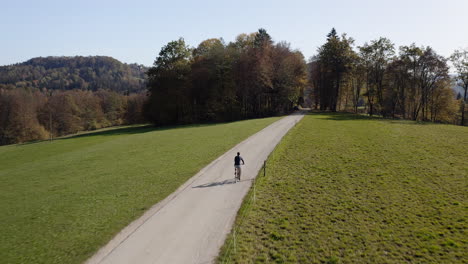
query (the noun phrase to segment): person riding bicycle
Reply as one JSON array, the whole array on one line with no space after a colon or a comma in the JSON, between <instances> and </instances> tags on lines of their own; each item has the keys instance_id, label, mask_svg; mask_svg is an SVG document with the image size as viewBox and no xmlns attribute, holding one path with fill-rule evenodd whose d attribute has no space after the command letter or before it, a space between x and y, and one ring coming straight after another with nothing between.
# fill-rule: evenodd
<instances>
[{"instance_id":1,"label":"person riding bicycle","mask_svg":"<svg viewBox=\"0 0 468 264\"><path fill-rule=\"evenodd\" d=\"M242 157L241 157L239 152L237 152L237 156L234 158L235 176L235 180L236 178L239 182L240 181L241 171L241 166L240 162L242 161L242 165L245 165L245 163Z\"/></svg>"}]
</instances>

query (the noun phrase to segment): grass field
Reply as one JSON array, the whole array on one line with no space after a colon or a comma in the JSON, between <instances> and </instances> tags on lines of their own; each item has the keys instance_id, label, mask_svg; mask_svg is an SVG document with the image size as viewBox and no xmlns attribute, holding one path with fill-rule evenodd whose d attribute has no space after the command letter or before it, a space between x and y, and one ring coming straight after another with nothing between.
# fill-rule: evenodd
<instances>
[{"instance_id":1,"label":"grass field","mask_svg":"<svg viewBox=\"0 0 468 264\"><path fill-rule=\"evenodd\" d=\"M420 124L409 121L397 121L367 118L355 115L338 114L311 114L305 117L281 142L268 160L266 177L260 176L256 184L254 201L252 189L244 201L235 223L236 237L231 233L218 259L220 263L468 263L468 238L467 234L468 208L468 128L450 125Z\"/></svg>"},{"instance_id":2,"label":"grass field","mask_svg":"<svg viewBox=\"0 0 468 264\"><path fill-rule=\"evenodd\" d=\"M244 139L279 119L268 118L213 125L206 125L159 129L147 127L131 127L102 131L53 141L0 147L0 263L80 263L85 260L110 239L120 230L154 204L163 199L207 164Z\"/></svg>"}]
</instances>

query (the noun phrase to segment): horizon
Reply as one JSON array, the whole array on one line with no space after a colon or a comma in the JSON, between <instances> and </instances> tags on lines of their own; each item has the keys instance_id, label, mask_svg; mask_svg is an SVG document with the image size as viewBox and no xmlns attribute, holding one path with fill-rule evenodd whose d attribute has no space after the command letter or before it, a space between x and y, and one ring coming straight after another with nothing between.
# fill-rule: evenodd
<instances>
[{"instance_id":1,"label":"horizon","mask_svg":"<svg viewBox=\"0 0 468 264\"><path fill-rule=\"evenodd\" d=\"M455 50L468 46L468 34L459 34L468 28L468 22L464 19L463 10L468 10L468 2L460 0L436 1L414 1L410 2L399 0L390 3L360 0L353 3L337 0L327 4L302 1L293 1L286 4L276 1L271 2L259 1L252 3L245 1L220 4L212 0L195 3L185 2L175 3L154 3L147 0L141 0L130 4L123 1L113 2L107 0L94 3L88 0L77 3L65 3L50 0L43 2L24 1L5 3L6 15L1 17L1 27L8 37L8 41L0 42L0 49L7 51L0 55L0 65L4 66L23 62L36 57L63 56L69 57L80 56L108 56L125 63L135 63L150 67L161 49L167 42L183 37L189 46L196 47L201 41L211 38L222 38L227 43L234 41L238 34L255 32L260 28L265 28L275 42L286 41L295 49L301 51L307 61L316 53L317 48L325 42L327 33L334 27L340 35L344 33L355 40L355 48L380 37L386 37L394 43L396 52L400 46L414 43L418 46L430 46L439 54L447 58Z\"/></svg>"}]
</instances>

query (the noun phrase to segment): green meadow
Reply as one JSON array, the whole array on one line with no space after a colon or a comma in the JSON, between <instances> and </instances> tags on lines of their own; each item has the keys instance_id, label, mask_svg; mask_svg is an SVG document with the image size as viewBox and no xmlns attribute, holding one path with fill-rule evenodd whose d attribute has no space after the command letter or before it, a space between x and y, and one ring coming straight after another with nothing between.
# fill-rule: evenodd
<instances>
[{"instance_id":1,"label":"green meadow","mask_svg":"<svg viewBox=\"0 0 468 264\"><path fill-rule=\"evenodd\" d=\"M280 118L265 118L214 125L185 126L176 128L124 127L43 142L5 146L0 147L0 263L82 263L129 223L140 216L154 204L166 197L206 165L244 139Z\"/></svg>"},{"instance_id":2,"label":"green meadow","mask_svg":"<svg viewBox=\"0 0 468 264\"><path fill-rule=\"evenodd\" d=\"M218 263L468 263L468 237L466 232L468 225L468 127L380 119L338 113L333 114L309 114L289 132L268 159L266 178L260 173L256 183L244 201L237 217L233 231L229 236L218 259Z\"/></svg>"}]
</instances>

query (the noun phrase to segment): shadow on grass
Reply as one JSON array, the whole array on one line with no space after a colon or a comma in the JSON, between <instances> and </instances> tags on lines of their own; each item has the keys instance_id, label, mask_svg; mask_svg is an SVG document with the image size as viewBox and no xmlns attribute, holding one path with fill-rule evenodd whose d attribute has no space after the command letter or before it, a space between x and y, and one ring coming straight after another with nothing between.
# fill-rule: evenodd
<instances>
[{"instance_id":1,"label":"shadow on grass","mask_svg":"<svg viewBox=\"0 0 468 264\"><path fill-rule=\"evenodd\" d=\"M64 140L81 138L85 138L99 136L108 136L127 135L138 134L156 131L162 131L179 129L190 128L199 128L232 123L246 121L256 119L271 118L269 117L260 117L256 118L249 118L240 120L236 120L224 122L211 122L203 123L178 125L162 126L157 126L149 124L147 125L132 125L124 127L114 127L104 128L99 130L89 131L82 131L77 134L66 135L52 139L52 141ZM17 146L27 145L49 141L50 140L42 140L30 141L21 143L13 144L7 144L10 146L16 145Z\"/></svg>"},{"instance_id":2,"label":"shadow on grass","mask_svg":"<svg viewBox=\"0 0 468 264\"><path fill-rule=\"evenodd\" d=\"M48 140L32 140L34 141L29 141L20 143L12 144L0 145L0 147L13 146L20 146L29 145L42 142L46 141L50 141Z\"/></svg>"},{"instance_id":3,"label":"shadow on grass","mask_svg":"<svg viewBox=\"0 0 468 264\"><path fill-rule=\"evenodd\" d=\"M434 125L440 123L435 123L427 121L426 122L409 120L394 118L395 119L389 118L385 118L378 116L371 116L360 114L349 113L343 112L310 112L306 114L308 115L323 116L325 120L342 121L351 121L356 120L363 121L361 120L383 121L392 124L415 125Z\"/></svg>"},{"instance_id":4,"label":"shadow on grass","mask_svg":"<svg viewBox=\"0 0 468 264\"><path fill-rule=\"evenodd\" d=\"M53 139L56 140L63 140L81 138L85 137L104 136L108 136L129 135L138 134L156 131L161 131L181 129L187 128L206 127L214 126L221 124L230 123L229 121L224 123L216 123L194 124L183 125L163 126L145 125L125 127L119 128L111 128L100 131L88 131L81 134L75 135L65 136L61 138Z\"/></svg>"},{"instance_id":5,"label":"shadow on grass","mask_svg":"<svg viewBox=\"0 0 468 264\"><path fill-rule=\"evenodd\" d=\"M153 126L149 125L144 125L146 126L129 127L117 128L110 128L105 130L99 131L88 131L82 134L66 136L62 138L58 138L58 140L63 140L81 138L85 137L102 136L130 135L149 132L157 129Z\"/></svg>"},{"instance_id":6,"label":"shadow on grass","mask_svg":"<svg viewBox=\"0 0 468 264\"><path fill-rule=\"evenodd\" d=\"M138 125L136 126L131 126L118 128L112 127L106 128L99 130L82 131L77 134L67 135L51 139L53 141L60 141L72 139L93 137L98 136L106 136L127 135L136 134L149 132L162 129L151 125ZM45 140L38 140L25 142L21 143L11 144L19 146L27 145L50 141L47 139Z\"/></svg>"},{"instance_id":7,"label":"shadow on grass","mask_svg":"<svg viewBox=\"0 0 468 264\"><path fill-rule=\"evenodd\" d=\"M362 120L384 120L384 119L377 117L372 117L364 115L350 113L342 112L310 112L306 114L308 115L321 116L325 119L328 120L341 121Z\"/></svg>"}]
</instances>

